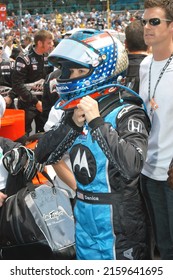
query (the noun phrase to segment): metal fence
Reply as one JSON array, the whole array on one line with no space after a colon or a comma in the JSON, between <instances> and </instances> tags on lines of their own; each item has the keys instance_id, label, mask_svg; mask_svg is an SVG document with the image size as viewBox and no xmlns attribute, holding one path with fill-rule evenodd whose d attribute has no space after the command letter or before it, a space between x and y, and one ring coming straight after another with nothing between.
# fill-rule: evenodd
<instances>
[{"instance_id":1,"label":"metal fence","mask_svg":"<svg viewBox=\"0 0 173 280\"><path fill-rule=\"evenodd\" d=\"M107 11L108 6L110 10L117 11L121 11L126 9L131 10L142 10L143 8L143 0L122 0L89 0L87 3L86 0L37 0L39 1L31 0L9 0L4 0L3 3L7 5L7 12L9 16L11 16L13 11L16 15L20 14L24 15L26 10L28 10L30 14L35 15L36 13L41 14L50 14L57 10L61 13L68 12L66 13L77 12L78 10L82 10L86 13L88 13L94 8L98 11Z\"/></svg>"}]
</instances>

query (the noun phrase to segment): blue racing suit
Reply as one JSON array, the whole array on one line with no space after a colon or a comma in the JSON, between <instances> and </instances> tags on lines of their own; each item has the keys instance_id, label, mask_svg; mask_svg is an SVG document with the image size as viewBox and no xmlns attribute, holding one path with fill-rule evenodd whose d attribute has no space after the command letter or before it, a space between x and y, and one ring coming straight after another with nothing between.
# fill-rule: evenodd
<instances>
[{"instance_id":1,"label":"blue racing suit","mask_svg":"<svg viewBox=\"0 0 173 280\"><path fill-rule=\"evenodd\" d=\"M78 259L112 260L115 259L147 259L147 242L146 219L146 210L139 189L139 176L146 156L147 146L147 142L150 125L148 118L144 110L131 98L126 102L113 101L116 106L110 108L105 115L95 119L81 129L74 124L71 118L71 114L65 114L60 123L54 127L41 138L35 151L37 160L40 162L54 163L61 158L65 150L69 150L72 167L78 186L76 197L77 198L74 212L76 221L76 251ZM111 97L108 96L104 99L109 101ZM101 105L102 101L98 103Z\"/></svg>"}]
</instances>

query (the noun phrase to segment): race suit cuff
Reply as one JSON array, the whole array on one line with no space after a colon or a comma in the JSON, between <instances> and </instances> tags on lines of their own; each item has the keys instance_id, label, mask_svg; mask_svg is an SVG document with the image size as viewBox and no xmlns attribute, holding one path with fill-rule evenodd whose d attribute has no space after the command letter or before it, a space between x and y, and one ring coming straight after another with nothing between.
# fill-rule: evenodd
<instances>
[{"instance_id":1,"label":"race suit cuff","mask_svg":"<svg viewBox=\"0 0 173 280\"><path fill-rule=\"evenodd\" d=\"M102 118L103 117L98 117L94 119L88 123L89 127L93 130L94 130L100 126L104 124L104 122Z\"/></svg>"}]
</instances>

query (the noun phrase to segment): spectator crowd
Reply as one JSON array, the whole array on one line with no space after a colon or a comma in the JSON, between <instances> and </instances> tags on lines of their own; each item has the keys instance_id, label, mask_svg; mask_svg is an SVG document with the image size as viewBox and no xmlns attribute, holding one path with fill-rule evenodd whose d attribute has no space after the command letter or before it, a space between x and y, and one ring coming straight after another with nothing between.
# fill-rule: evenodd
<instances>
[{"instance_id":1,"label":"spectator crowd","mask_svg":"<svg viewBox=\"0 0 173 280\"><path fill-rule=\"evenodd\" d=\"M75 12L77 13L71 12L70 14L66 13L60 13L56 9L53 14L48 15L44 14L40 15L39 14L31 15L28 10L25 10L24 14L21 18L13 12L12 16L8 17L5 23L0 22L0 31L2 42L6 35L11 35L19 41L19 38L22 44L26 34L31 36L33 38L35 32L41 29L49 30L54 34L55 42L58 43L63 37L65 33L75 28L91 28L106 29L108 28L113 29L119 32L124 32L126 26L132 21L137 18L141 18L141 12L139 11L132 13L128 10L123 11L120 13L111 10L109 13L101 12L98 11L93 8L90 13L86 13L82 10Z\"/></svg>"}]
</instances>

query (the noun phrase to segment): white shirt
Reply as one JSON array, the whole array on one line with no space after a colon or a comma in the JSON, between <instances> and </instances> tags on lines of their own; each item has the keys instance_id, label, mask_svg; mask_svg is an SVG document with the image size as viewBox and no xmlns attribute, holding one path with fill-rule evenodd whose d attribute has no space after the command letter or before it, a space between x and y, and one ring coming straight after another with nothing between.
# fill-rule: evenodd
<instances>
[{"instance_id":1,"label":"white shirt","mask_svg":"<svg viewBox=\"0 0 173 280\"><path fill-rule=\"evenodd\" d=\"M4 166L2 162L3 155L3 151L1 147L0 148L0 190L4 189L6 185L6 181L7 179L8 173ZM5 109L6 106L4 98L0 95L0 126L1 124L1 117L3 116Z\"/></svg>"},{"instance_id":2,"label":"white shirt","mask_svg":"<svg viewBox=\"0 0 173 280\"><path fill-rule=\"evenodd\" d=\"M173 59L163 74L162 78L160 80L156 89L155 98L154 98L159 107L154 112L152 119L152 124L151 131L149 137L148 149L146 161L144 167L142 171L143 174L155 180L166 181L168 176L167 173L171 160L173 156ZM152 59L152 55L148 55L142 62L140 66L140 88L139 93L142 98L146 104L148 112L149 113L151 107L149 101L148 91L149 79L149 69ZM151 69L151 94L150 98L151 98L157 81L161 71L168 59L161 61L153 61Z\"/></svg>"},{"instance_id":3,"label":"white shirt","mask_svg":"<svg viewBox=\"0 0 173 280\"><path fill-rule=\"evenodd\" d=\"M53 105L49 113L48 119L44 127L45 132L46 131L50 130L52 126L58 123L59 123L60 120L64 111L60 109L55 109ZM49 175L53 179L54 177L54 184L57 185L63 189L66 189L70 195L70 197L75 197L75 192L70 188L57 176L56 175L55 171L53 170L52 166L47 166ZM62 158L69 168L72 170L72 168L68 153L66 153Z\"/></svg>"},{"instance_id":4,"label":"white shirt","mask_svg":"<svg viewBox=\"0 0 173 280\"><path fill-rule=\"evenodd\" d=\"M1 119L4 113L6 108L6 104L4 99L0 94L0 119ZM1 124L0 123L0 125L1 125Z\"/></svg>"},{"instance_id":5,"label":"white shirt","mask_svg":"<svg viewBox=\"0 0 173 280\"><path fill-rule=\"evenodd\" d=\"M8 173L4 166L2 162L3 155L3 151L1 147L0 148L0 190L4 189L5 188L7 179Z\"/></svg>"},{"instance_id":6,"label":"white shirt","mask_svg":"<svg viewBox=\"0 0 173 280\"><path fill-rule=\"evenodd\" d=\"M49 114L48 119L44 126L44 130L46 131L50 130L52 126L56 124L56 123L60 121L61 118L63 113L63 110L59 109L55 109L54 106L53 106L50 111Z\"/></svg>"}]
</instances>

